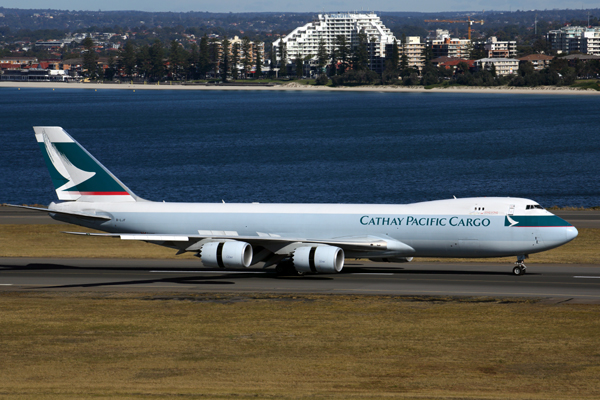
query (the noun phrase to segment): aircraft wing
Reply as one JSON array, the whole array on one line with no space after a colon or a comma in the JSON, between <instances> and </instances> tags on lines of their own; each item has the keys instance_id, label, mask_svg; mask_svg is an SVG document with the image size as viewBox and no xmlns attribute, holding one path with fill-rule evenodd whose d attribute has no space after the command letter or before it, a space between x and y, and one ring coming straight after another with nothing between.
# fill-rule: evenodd
<instances>
[{"instance_id":1,"label":"aircraft wing","mask_svg":"<svg viewBox=\"0 0 600 400\"><path fill-rule=\"evenodd\" d=\"M325 239L316 239L293 237L257 236L211 235L212 236L196 235L148 234L126 233L97 233L75 232L63 232L70 234L92 236L114 237L124 240L134 240L150 242L174 242L175 247L179 248L181 253L188 251L193 252L200 250L203 245L208 242L230 240L246 242L254 246L263 247L276 254L284 254L300 246L317 244L335 246L351 252L389 252L399 255L411 255L416 251L410 246L395 239L372 236L356 236Z\"/></svg>"}]
</instances>

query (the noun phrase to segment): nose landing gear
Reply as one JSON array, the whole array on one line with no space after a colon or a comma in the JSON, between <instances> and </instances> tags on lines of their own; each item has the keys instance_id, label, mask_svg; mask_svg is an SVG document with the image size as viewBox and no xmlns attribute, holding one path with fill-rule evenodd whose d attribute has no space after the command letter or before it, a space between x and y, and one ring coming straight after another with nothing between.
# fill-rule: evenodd
<instances>
[{"instance_id":1,"label":"nose landing gear","mask_svg":"<svg viewBox=\"0 0 600 400\"><path fill-rule=\"evenodd\" d=\"M513 269L513 274L517 276L525 275L527 268L524 263L524 261L526 257L525 255L520 255L515 263L515 267Z\"/></svg>"}]
</instances>

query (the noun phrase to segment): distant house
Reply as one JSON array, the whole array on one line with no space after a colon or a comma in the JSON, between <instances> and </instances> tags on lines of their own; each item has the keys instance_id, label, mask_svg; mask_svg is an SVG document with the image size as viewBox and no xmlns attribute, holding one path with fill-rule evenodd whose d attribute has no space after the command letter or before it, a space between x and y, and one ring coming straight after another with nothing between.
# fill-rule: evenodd
<instances>
[{"instance_id":1,"label":"distant house","mask_svg":"<svg viewBox=\"0 0 600 400\"><path fill-rule=\"evenodd\" d=\"M549 66L554 57L542 54L532 54L522 57L518 58L519 62L522 63L530 62L534 65L534 70L541 70Z\"/></svg>"},{"instance_id":2,"label":"distant house","mask_svg":"<svg viewBox=\"0 0 600 400\"><path fill-rule=\"evenodd\" d=\"M435 66L449 70L455 71L459 63L466 63L471 71L475 69L475 60L469 60L458 58L454 58L445 56L430 60L432 61L430 62Z\"/></svg>"},{"instance_id":3,"label":"distant house","mask_svg":"<svg viewBox=\"0 0 600 400\"><path fill-rule=\"evenodd\" d=\"M23 68L27 66L31 66L33 64L38 62L37 58L31 57L0 57L0 64L5 65L11 65L14 67ZM15 68L10 68L13 69Z\"/></svg>"}]
</instances>

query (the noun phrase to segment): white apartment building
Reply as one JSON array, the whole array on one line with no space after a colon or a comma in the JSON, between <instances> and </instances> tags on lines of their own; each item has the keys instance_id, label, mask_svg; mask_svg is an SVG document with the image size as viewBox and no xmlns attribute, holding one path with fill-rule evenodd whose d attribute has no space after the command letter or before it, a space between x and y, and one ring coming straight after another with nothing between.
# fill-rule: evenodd
<instances>
[{"instance_id":1,"label":"white apartment building","mask_svg":"<svg viewBox=\"0 0 600 400\"><path fill-rule=\"evenodd\" d=\"M336 37L342 35L346 37L348 45L352 48L358 45L358 34L362 31L366 33L369 45L370 58L385 58L385 44L392 44L395 38L389 29L385 27L378 16L374 13L337 13L333 14L319 14L316 20L293 30L290 34L277 40L273 44L279 62L281 44L285 43L288 61L299 56L304 58L308 56L316 59L320 40L323 41L328 54L331 54L336 47Z\"/></svg>"},{"instance_id":2,"label":"white apartment building","mask_svg":"<svg viewBox=\"0 0 600 400\"><path fill-rule=\"evenodd\" d=\"M517 56L517 46L516 41L498 41L496 37L492 35L485 43L484 48L487 53L487 58L513 58Z\"/></svg>"},{"instance_id":3,"label":"white apartment building","mask_svg":"<svg viewBox=\"0 0 600 400\"><path fill-rule=\"evenodd\" d=\"M510 58L484 58L476 61L475 60L475 64L479 70L483 70L492 65L494 65L497 75L499 76L515 74L518 72L519 64L519 60Z\"/></svg>"},{"instance_id":4,"label":"white apartment building","mask_svg":"<svg viewBox=\"0 0 600 400\"><path fill-rule=\"evenodd\" d=\"M591 55L600 55L600 28L590 29L584 32L583 33L581 51L583 53Z\"/></svg>"},{"instance_id":5,"label":"white apartment building","mask_svg":"<svg viewBox=\"0 0 600 400\"><path fill-rule=\"evenodd\" d=\"M559 53L569 53L575 51L579 51L586 54L596 55L600 55L600 28L594 27L567 26L557 30L549 31L547 35L548 42L550 43L552 50L555 50Z\"/></svg>"},{"instance_id":6,"label":"white apartment building","mask_svg":"<svg viewBox=\"0 0 600 400\"><path fill-rule=\"evenodd\" d=\"M420 72L425 65L425 50L426 44L421 42L421 38L418 36L410 36L406 38L406 42L402 45L401 50L402 48L401 54L406 54L408 59L408 66L417 68Z\"/></svg>"}]
</instances>

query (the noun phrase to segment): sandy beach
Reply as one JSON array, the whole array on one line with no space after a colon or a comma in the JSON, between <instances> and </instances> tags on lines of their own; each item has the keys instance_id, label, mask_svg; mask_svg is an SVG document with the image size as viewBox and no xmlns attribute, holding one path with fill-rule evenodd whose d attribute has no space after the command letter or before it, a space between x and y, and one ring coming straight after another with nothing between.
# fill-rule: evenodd
<instances>
[{"instance_id":1,"label":"sandy beach","mask_svg":"<svg viewBox=\"0 0 600 400\"><path fill-rule=\"evenodd\" d=\"M527 94L574 95L600 95L600 91L589 89L584 90L564 87L537 87L533 88L501 87L459 87L426 89L422 87L385 86L336 87L304 85L296 83L280 84L272 86L244 86L202 85L187 85L163 83L159 84L141 84L89 83L41 82L8 82L4 81L0 83L0 88L14 88L19 90L28 88L67 89L79 89L100 90L104 89L121 90L210 90L265 91L332 91L341 92L346 91L359 92L363 91L415 93L423 92L450 93L494 93Z\"/></svg>"}]
</instances>

